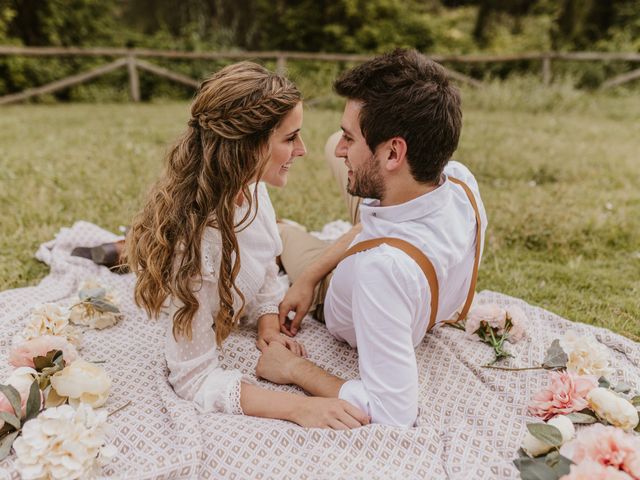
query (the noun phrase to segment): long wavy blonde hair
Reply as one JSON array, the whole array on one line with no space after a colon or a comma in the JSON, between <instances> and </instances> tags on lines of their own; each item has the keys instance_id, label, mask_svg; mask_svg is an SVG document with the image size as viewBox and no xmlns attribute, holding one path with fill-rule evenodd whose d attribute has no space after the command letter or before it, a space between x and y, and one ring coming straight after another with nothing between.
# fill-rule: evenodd
<instances>
[{"instance_id":1,"label":"long wavy blonde hair","mask_svg":"<svg viewBox=\"0 0 640 480\"><path fill-rule=\"evenodd\" d=\"M125 253L130 269L136 273L135 302L156 319L168 297L178 299L180 305L173 318L173 334L191 339L191 324L199 305L194 293L202 286L201 257L201 241L206 226L217 228L221 237L221 257L218 282L219 309L213 322L218 346L226 339L241 315L245 300L235 281L241 266L236 234L240 225L246 226L249 215L257 210L257 188L251 196L248 185L260 178L270 154L269 140L273 132L283 119L301 100L300 91L288 80L252 62L241 62L224 68L203 82L191 106L191 118L188 128L168 152L165 171L152 189L143 210L137 215L127 236ZM234 220L237 198L241 192L249 204L246 215L235 225ZM234 312L233 291L240 297L242 307Z\"/></svg>"}]
</instances>

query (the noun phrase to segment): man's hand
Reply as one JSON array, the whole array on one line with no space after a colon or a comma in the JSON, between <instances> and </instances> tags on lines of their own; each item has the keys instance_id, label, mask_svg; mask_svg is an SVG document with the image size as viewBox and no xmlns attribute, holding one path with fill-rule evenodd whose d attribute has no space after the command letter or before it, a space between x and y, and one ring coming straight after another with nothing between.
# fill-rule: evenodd
<instances>
[{"instance_id":1,"label":"man's hand","mask_svg":"<svg viewBox=\"0 0 640 480\"><path fill-rule=\"evenodd\" d=\"M285 334L291 337L296 335L304 317L308 312L313 299L315 284L312 282L300 277L289 289L279 306L279 315L280 331ZM292 311L296 312L294 318L288 325L288 315Z\"/></svg>"},{"instance_id":2,"label":"man's hand","mask_svg":"<svg viewBox=\"0 0 640 480\"><path fill-rule=\"evenodd\" d=\"M307 361L296 355L280 343L276 342L272 342L262 348L258 347L261 350L262 354L256 367L256 375L277 384L289 384L294 382L293 378L295 370L301 363Z\"/></svg>"},{"instance_id":3,"label":"man's hand","mask_svg":"<svg viewBox=\"0 0 640 480\"><path fill-rule=\"evenodd\" d=\"M353 428L357 428L370 423L370 418L358 408L346 401L336 398L306 397L299 407L291 415L291 419L296 423L301 426L309 428L329 428L337 430L344 430Z\"/></svg>"},{"instance_id":4,"label":"man's hand","mask_svg":"<svg viewBox=\"0 0 640 480\"><path fill-rule=\"evenodd\" d=\"M282 345L296 355L302 357L307 357L307 351L303 344L291 338L289 338L283 335L277 330L267 330L269 331L259 333L256 343L257 348L263 352L269 345L276 343Z\"/></svg>"}]
</instances>

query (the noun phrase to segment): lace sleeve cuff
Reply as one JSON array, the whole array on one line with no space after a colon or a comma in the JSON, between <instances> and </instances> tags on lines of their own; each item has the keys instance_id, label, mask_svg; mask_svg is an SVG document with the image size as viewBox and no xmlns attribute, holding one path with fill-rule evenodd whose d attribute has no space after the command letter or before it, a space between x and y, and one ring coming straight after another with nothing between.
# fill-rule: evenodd
<instances>
[{"instance_id":1,"label":"lace sleeve cuff","mask_svg":"<svg viewBox=\"0 0 640 480\"><path fill-rule=\"evenodd\" d=\"M232 414L244 414L241 407L240 397L241 393L241 383L255 383L250 377L246 376L235 370L229 371L222 370L213 375L207 377L200 387L194 398L197 409L201 412L216 412Z\"/></svg>"},{"instance_id":2,"label":"lace sleeve cuff","mask_svg":"<svg viewBox=\"0 0 640 480\"><path fill-rule=\"evenodd\" d=\"M264 304L257 308L254 313L255 318L258 319L264 315L269 314L276 314L276 316L279 312L279 309L277 304Z\"/></svg>"}]
</instances>

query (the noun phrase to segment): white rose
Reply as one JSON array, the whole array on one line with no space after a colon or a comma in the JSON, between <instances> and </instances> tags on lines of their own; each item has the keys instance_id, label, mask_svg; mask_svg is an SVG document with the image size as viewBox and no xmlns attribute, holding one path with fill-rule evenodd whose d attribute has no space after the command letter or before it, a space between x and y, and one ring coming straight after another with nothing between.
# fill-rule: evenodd
<instances>
[{"instance_id":1,"label":"white rose","mask_svg":"<svg viewBox=\"0 0 640 480\"><path fill-rule=\"evenodd\" d=\"M111 380L104 369L94 364L81 360L76 361L51 377L51 385L58 395L62 397L69 397L69 403L75 407L80 403L85 403L95 407L100 407L105 403L109 393L111 385Z\"/></svg>"},{"instance_id":2,"label":"white rose","mask_svg":"<svg viewBox=\"0 0 640 480\"><path fill-rule=\"evenodd\" d=\"M107 423L107 411L94 411L90 406L82 404L75 410L67 405L46 409L37 417L25 423L20 437L16 439L13 446L16 453L16 466L23 479L75 479L94 478L100 474L99 467L115 455L114 447L106 444L107 437L111 429Z\"/></svg>"},{"instance_id":3,"label":"white rose","mask_svg":"<svg viewBox=\"0 0 640 480\"><path fill-rule=\"evenodd\" d=\"M580 375L586 375L607 376L613 373L613 369L609 368L610 353L608 349L594 338L590 336L581 336L574 330L566 332L560 340L560 345L568 357L567 369Z\"/></svg>"},{"instance_id":4,"label":"white rose","mask_svg":"<svg viewBox=\"0 0 640 480\"><path fill-rule=\"evenodd\" d=\"M551 450L553 447L535 437L528 431L527 431L523 440L522 447L523 449L529 456L534 457L544 454ZM566 416L562 415L558 415L549 420L547 424L556 427L561 432L562 438L562 444L566 443L575 436L575 428L572 421Z\"/></svg>"},{"instance_id":5,"label":"white rose","mask_svg":"<svg viewBox=\"0 0 640 480\"><path fill-rule=\"evenodd\" d=\"M38 376L38 372L34 369L29 367L20 367L15 369L7 379L4 383L12 386L20 392L24 391L28 392L34 380Z\"/></svg>"},{"instance_id":6,"label":"white rose","mask_svg":"<svg viewBox=\"0 0 640 480\"><path fill-rule=\"evenodd\" d=\"M38 375L37 371L29 367L19 367L12 372L11 374L2 384L11 386L15 388L20 396L21 406L20 416L24 417L26 413L26 406L30 391L31 385ZM13 412L13 408L8 399L3 393L0 393L0 411L11 413ZM4 425L4 421L0 420L0 428Z\"/></svg>"},{"instance_id":7,"label":"white rose","mask_svg":"<svg viewBox=\"0 0 640 480\"><path fill-rule=\"evenodd\" d=\"M639 424L639 415L637 410L630 402L608 389L598 387L590 391L587 397L589 405L598 416L612 425L628 431L632 430Z\"/></svg>"}]
</instances>

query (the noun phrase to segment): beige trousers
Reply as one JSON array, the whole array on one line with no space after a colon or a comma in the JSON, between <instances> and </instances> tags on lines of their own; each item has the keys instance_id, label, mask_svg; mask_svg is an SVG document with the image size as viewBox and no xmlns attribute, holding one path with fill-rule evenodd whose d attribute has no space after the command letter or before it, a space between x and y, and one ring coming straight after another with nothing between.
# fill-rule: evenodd
<instances>
[{"instance_id":1,"label":"beige trousers","mask_svg":"<svg viewBox=\"0 0 640 480\"><path fill-rule=\"evenodd\" d=\"M308 266L321 256L331 243L316 238L297 226L279 222L278 226L283 246L283 250L280 258L282 266L288 275L290 282L294 282ZM351 195L347 192L348 170L344 163L344 159L335 156L335 148L341 136L341 132L337 132L330 136L325 146L325 160L339 186L340 191L346 204L351 223L356 224L359 220L359 212L360 198ZM324 299L332 272L320 282L317 287L311 309L314 310Z\"/></svg>"}]
</instances>

